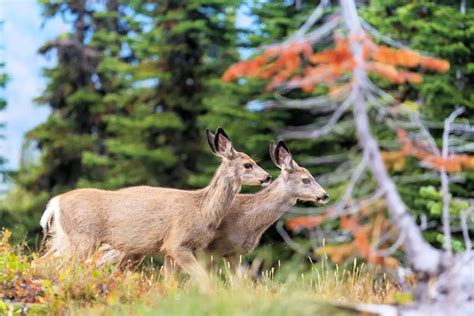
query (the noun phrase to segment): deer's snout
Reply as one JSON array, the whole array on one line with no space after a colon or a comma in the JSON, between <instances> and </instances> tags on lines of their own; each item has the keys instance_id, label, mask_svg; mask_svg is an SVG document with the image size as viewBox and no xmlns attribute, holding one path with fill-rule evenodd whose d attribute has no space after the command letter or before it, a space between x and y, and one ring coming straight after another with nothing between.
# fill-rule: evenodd
<instances>
[{"instance_id":1,"label":"deer's snout","mask_svg":"<svg viewBox=\"0 0 474 316\"><path fill-rule=\"evenodd\" d=\"M260 181L263 186L270 184L272 180L272 177L269 175L267 175L265 179L264 177L264 179Z\"/></svg>"},{"instance_id":2,"label":"deer's snout","mask_svg":"<svg viewBox=\"0 0 474 316\"><path fill-rule=\"evenodd\" d=\"M327 203L329 200L329 196L325 191L321 196L317 196L316 199L318 202L323 203Z\"/></svg>"}]
</instances>

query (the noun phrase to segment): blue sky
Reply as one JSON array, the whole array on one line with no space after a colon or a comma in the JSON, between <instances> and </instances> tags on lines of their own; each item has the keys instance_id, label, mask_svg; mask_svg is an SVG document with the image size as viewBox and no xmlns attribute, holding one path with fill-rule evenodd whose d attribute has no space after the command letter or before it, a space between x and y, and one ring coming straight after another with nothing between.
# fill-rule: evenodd
<instances>
[{"instance_id":1,"label":"blue sky","mask_svg":"<svg viewBox=\"0 0 474 316\"><path fill-rule=\"evenodd\" d=\"M45 86L46 82L41 75L41 69L54 63L54 55L49 60L37 53L39 47L48 40L53 39L60 33L67 31L67 27L59 18L50 20L42 27L43 20L40 13L40 8L36 0L0 0L0 20L4 22L0 37L0 57L6 64L6 71L10 77L9 84L3 93L7 100L7 110L0 113L0 121L5 121L7 124L5 132L6 140L0 140L0 151L2 156L6 156L9 161L7 167L15 169L18 167L23 136L26 132L46 119L49 112L47 107L35 105L31 100L40 95Z\"/></svg>"}]
</instances>

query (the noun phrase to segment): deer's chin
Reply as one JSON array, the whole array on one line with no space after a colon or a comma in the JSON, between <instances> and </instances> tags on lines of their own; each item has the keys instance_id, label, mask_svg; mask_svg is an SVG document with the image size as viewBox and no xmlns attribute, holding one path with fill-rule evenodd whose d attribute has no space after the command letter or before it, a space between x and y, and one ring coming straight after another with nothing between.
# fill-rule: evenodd
<instances>
[{"instance_id":1,"label":"deer's chin","mask_svg":"<svg viewBox=\"0 0 474 316\"><path fill-rule=\"evenodd\" d=\"M299 200L307 202L312 202L318 205L326 205L328 201L327 199L324 199L316 197L306 197L304 198L300 198Z\"/></svg>"},{"instance_id":2,"label":"deer's chin","mask_svg":"<svg viewBox=\"0 0 474 316\"><path fill-rule=\"evenodd\" d=\"M257 181L245 181L241 182L242 185L249 186L262 186L269 185L265 182L264 182L256 180Z\"/></svg>"},{"instance_id":3,"label":"deer's chin","mask_svg":"<svg viewBox=\"0 0 474 316\"><path fill-rule=\"evenodd\" d=\"M326 205L328 203L328 199L321 199L317 198L316 201L317 204L322 205Z\"/></svg>"},{"instance_id":4,"label":"deer's chin","mask_svg":"<svg viewBox=\"0 0 474 316\"><path fill-rule=\"evenodd\" d=\"M266 181L268 182L261 182L261 186L264 187L266 187L270 185L271 183L271 181Z\"/></svg>"}]
</instances>

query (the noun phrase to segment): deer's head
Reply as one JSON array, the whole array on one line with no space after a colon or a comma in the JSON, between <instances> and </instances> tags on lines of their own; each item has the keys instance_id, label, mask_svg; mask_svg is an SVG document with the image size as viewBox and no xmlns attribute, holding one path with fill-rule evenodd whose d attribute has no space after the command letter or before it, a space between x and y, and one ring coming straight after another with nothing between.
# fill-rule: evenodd
<instances>
[{"instance_id":1,"label":"deer's head","mask_svg":"<svg viewBox=\"0 0 474 316\"><path fill-rule=\"evenodd\" d=\"M239 178L242 185L268 185L271 181L271 177L267 172L257 165L255 161L246 154L235 150L229 138L222 128L218 128L215 134L206 129L208 143L211 150L214 154L222 159L224 166L233 172L235 177Z\"/></svg>"},{"instance_id":2,"label":"deer's head","mask_svg":"<svg viewBox=\"0 0 474 316\"><path fill-rule=\"evenodd\" d=\"M270 157L276 166L281 169L281 176L284 184L293 197L299 200L306 201L311 201L324 204L328 201L329 197L325 190L319 185L309 171L305 168L301 167L294 161L291 153L283 141L279 141L276 145L273 141L270 145Z\"/></svg>"}]
</instances>

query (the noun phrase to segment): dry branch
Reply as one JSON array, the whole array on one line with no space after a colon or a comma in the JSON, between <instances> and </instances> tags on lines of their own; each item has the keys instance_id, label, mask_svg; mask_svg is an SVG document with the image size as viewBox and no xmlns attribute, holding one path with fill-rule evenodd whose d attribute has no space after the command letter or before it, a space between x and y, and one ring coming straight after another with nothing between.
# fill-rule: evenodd
<instances>
[{"instance_id":1,"label":"dry branch","mask_svg":"<svg viewBox=\"0 0 474 316\"><path fill-rule=\"evenodd\" d=\"M451 240L450 218L449 211L450 200L449 185L449 181L446 169L442 168L440 172L441 182L441 187L443 198L443 203L442 220L443 224L444 246L445 250L449 253L452 253ZM450 127L454 120L458 116L464 112L464 108L458 108L450 114L450 116L446 119L444 123L443 142L442 155L443 159L447 159L449 152L449 141Z\"/></svg>"},{"instance_id":2,"label":"dry branch","mask_svg":"<svg viewBox=\"0 0 474 316\"><path fill-rule=\"evenodd\" d=\"M394 183L386 171L377 142L370 131L370 125L363 95L364 91L361 83L367 80L367 75L364 69L361 43L355 41L351 43L351 50L354 55L357 64L353 72L353 76L356 83L353 87L356 95L353 106L354 116L359 143L362 148L369 153L370 161L369 165L379 185L385 193L386 203L395 224L401 232L405 233L406 237L404 241L404 245L408 258L413 269L418 272L422 272L431 275L435 275L440 271L441 257L441 253L435 249L424 240L418 227L413 219L409 214L406 207L399 194ZM365 35L360 23L354 1L340 1L345 24L349 34L353 38L364 37Z\"/></svg>"}]
</instances>

